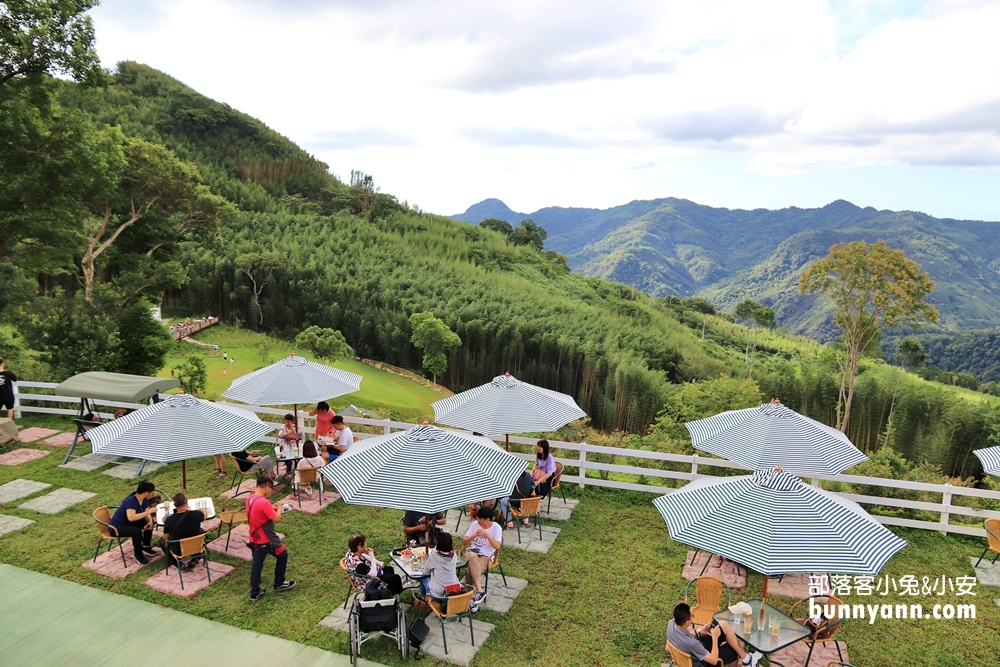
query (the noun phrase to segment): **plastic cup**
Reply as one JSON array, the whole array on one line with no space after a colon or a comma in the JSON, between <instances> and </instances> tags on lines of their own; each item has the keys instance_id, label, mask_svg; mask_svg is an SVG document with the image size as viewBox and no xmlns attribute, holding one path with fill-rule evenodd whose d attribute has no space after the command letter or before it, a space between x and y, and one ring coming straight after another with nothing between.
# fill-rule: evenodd
<instances>
[{"instance_id":1,"label":"plastic cup","mask_svg":"<svg viewBox=\"0 0 1000 667\"><path fill-rule=\"evenodd\" d=\"M752 614L744 614L743 625L744 633L749 634L752 630Z\"/></svg>"},{"instance_id":2,"label":"plastic cup","mask_svg":"<svg viewBox=\"0 0 1000 667\"><path fill-rule=\"evenodd\" d=\"M771 635L777 636L780 632L781 622L782 621L772 616L771 623Z\"/></svg>"}]
</instances>

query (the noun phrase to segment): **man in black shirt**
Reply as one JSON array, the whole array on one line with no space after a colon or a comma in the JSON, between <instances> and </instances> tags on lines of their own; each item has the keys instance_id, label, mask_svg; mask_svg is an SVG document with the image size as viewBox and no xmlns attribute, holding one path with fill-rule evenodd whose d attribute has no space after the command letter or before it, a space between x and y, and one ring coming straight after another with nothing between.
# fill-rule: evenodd
<instances>
[{"instance_id":1,"label":"man in black shirt","mask_svg":"<svg viewBox=\"0 0 1000 667\"><path fill-rule=\"evenodd\" d=\"M175 513L166 518L163 528L164 534L171 542L196 536L205 533L200 524L205 520L204 513L199 510L189 510L187 497L182 493L177 493L173 499ZM195 556L184 566L186 570L191 570L201 559L201 555ZM180 544L170 544L170 550L175 554L180 554ZM161 547L166 553L167 545L165 540L161 538Z\"/></svg>"},{"instance_id":2,"label":"man in black shirt","mask_svg":"<svg viewBox=\"0 0 1000 667\"><path fill-rule=\"evenodd\" d=\"M0 409L6 409L8 418L14 420L14 399L13 384L17 381L17 377L11 372L6 370L4 360L0 358Z\"/></svg>"},{"instance_id":3,"label":"man in black shirt","mask_svg":"<svg viewBox=\"0 0 1000 667\"><path fill-rule=\"evenodd\" d=\"M416 540L418 545L424 546L429 531L430 532L429 547L436 547L437 526L446 524L446 519L443 513L428 514L415 511L406 511L403 520L403 530L409 540Z\"/></svg>"}]
</instances>

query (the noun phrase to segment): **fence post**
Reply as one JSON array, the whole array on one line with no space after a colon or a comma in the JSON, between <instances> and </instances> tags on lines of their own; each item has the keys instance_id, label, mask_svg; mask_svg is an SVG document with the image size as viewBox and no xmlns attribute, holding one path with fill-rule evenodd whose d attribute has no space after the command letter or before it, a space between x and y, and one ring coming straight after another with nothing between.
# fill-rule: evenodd
<instances>
[{"instance_id":1,"label":"fence post","mask_svg":"<svg viewBox=\"0 0 1000 667\"><path fill-rule=\"evenodd\" d=\"M811 482L811 486L816 487L814 488L819 488L820 484L820 480L818 478L814 477Z\"/></svg>"},{"instance_id":2,"label":"fence post","mask_svg":"<svg viewBox=\"0 0 1000 667\"><path fill-rule=\"evenodd\" d=\"M15 419L20 419L21 415L19 399L19 391L16 382L12 383L12 388L14 400L13 406Z\"/></svg>"},{"instance_id":3,"label":"fence post","mask_svg":"<svg viewBox=\"0 0 1000 667\"><path fill-rule=\"evenodd\" d=\"M948 490L952 485L949 483L945 483L946 490L943 493L942 502L943 510L940 514L940 523L944 528L940 531L942 535L946 535L948 531L947 530L950 520L950 514L948 510L951 504L952 494L950 490Z\"/></svg>"},{"instance_id":4,"label":"fence post","mask_svg":"<svg viewBox=\"0 0 1000 667\"><path fill-rule=\"evenodd\" d=\"M692 456L691 470L692 480L698 477L698 456L695 452Z\"/></svg>"},{"instance_id":5,"label":"fence post","mask_svg":"<svg viewBox=\"0 0 1000 667\"><path fill-rule=\"evenodd\" d=\"M581 442L581 447L579 451L579 476L581 479L580 486L581 488L585 487L585 483L586 475L586 450L585 452L586 442Z\"/></svg>"},{"instance_id":6,"label":"fence post","mask_svg":"<svg viewBox=\"0 0 1000 667\"><path fill-rule=\"evenodd\" d=\"M389 420L387 417L386 422L387 422L385 426L384 427L384 435L390 435L391 433L391 428L389 424Z\"/></svg>"}]
</instances>

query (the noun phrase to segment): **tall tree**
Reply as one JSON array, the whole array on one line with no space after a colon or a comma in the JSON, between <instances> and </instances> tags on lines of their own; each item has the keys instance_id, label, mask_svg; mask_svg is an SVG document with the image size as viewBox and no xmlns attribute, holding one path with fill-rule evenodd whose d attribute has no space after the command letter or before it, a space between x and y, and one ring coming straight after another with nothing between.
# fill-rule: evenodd
<instances>
[{"instance_id":1,"label":"tall tree","mask_svg":"<svg viewBox=\"0 0 1000 667\"><path fill-rule=\"evenodd\" d=\"M282 265L282 258L278 253L270 251L264 252L254 252L242 254L236 258L237 267L249 278L253 286L254 303L258 311L259 319L259 325L263 326L263 314L259 298L275 272Z\"/></svg>"},{"instance_id":2,"label":"tall tree","mask_svg":"<svg viewBox=\"0 0 1000 667\"><path fill-rule=\"evenodd\" d=\"M752 377L752 372L760 328L770 329L776 327L776 316L774 310L748 298L746 298L737 304L735 315L748 328L745 355L745 363L747 370L748 378Z\"/></svg>"},{"instance_id":3,"label":"tall tree","mask_svg":"<svg viewBox=\"0 0 1000 667\"><path fill-rule=\"evenodd\" d=\"M509 237L513 231L513 229L510 223L506 221L494 218L483 219L478 226L498 232L505 240Z\"/></svg>"},{"instance_id":4,"label":"tall tree","mask_svg":"<svg viewBox=\"0 0 1000 667\"><path fill-rule=\"evenodd\" d=\"M912 370L921 367L927 361L927 356L919 340L913 337L907 337L898 343L897 348L897 353L902 367L907 370Z\"/></svg>"},{"instance_id":5,"label":"tall tree","mask_svg":"<svg viewBox=\"0 0 1000 667\"><path fill-rule=\"evenodd\" d=\"M544 242L547 237L547 231L532 220L530 219L524 219L517 228L514 228L508 236L508 240L514 245L525 245L530 246L541 252L543 248Z\"/></svg>"},{"instance_id":6,"label":"tall tree","mask_svg":"<svg viewBox=\"0 0 1000 667\"><path fill-rule=\"evenodd\" d=\"M63 74L79 81L91 79L101 75L99 58L94 47L94 28L90 17L84 13L99 3L95 0L5 0L0 6L0 87L16 78L50 74Z\"/></svg>"},{"instance_id":7,"label":"tall tree","mask_svg":"<svg viewBox=\"0 0 1000 667\"><path fill-rule=\"evenodd\" d=\"M423 368L432 373L435 384L437 374L442 374L447 370L448 362L446 352L462 345L461 338L448 327L446 323L428 311L412 314L409 319L411 331L411 342L424 352L422 363Z\"/></svg>"},{"instance_id":8,"label":"tall tree","mask_svg":"<svg viewBox=\"0 0 1000 667\"><path fill-rule=\"evenodd\" d=\"M299 333L295 339L296 345L304 347L312 352L317 356L331 362L352 357L355 355L354 349L349 345L341 332L331 328L324 328L314 325Z\"/></svg>"},{"instance_id":9,"label":"tall tree","mask_svg":"<svg viewBox=\"0 0 1000 667\"><path fill-rule=\"evenodd\" d=\"M846 433L854 393L858 364L862 354L878 337L882 327L905 322L917 328L925 322L936 322L940 319L937 309L925 301L935 285L926 272L921 273L919 264L907 258L902 250L890 248L883 240L870 245L863 241L832 245L828 255L811 266L800 276L799 293L820 292L832 300L837 308L834 320L841 330L846 353L841 380L838 407L838 428Z\"/></svg>"}]
</instances>

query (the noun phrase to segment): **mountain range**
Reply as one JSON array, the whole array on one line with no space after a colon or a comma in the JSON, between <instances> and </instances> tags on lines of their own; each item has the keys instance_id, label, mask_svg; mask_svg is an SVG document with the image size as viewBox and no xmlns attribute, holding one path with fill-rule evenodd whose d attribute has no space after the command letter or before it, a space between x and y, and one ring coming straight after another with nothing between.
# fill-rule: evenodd
<instances>
[{"instance_id":1,"label":"mountain range","mask_svg":"<svg viewBox=\"0 0 1000 667\"><path fill-rule=\"evenodd\" d=\"M711 207L676 198L635 201L608 209L549 207L530 213L516 213L498 199L488 199L451 218L476 224L487 218L503 219L515 225L528 217L548 231L545 247L565 255L574 272L628 284L655 296L700 296L730 312L737 301L748 296L775 309L780 326L792 332L830 341L838 333L831 321L832 307L823 297L797 294L798 277L806 265L827 254L832 244L860 240L874 242L881 239L921 264L937 284L929 300L941 310L941 329L980 329L1000 326L1000 223L936 218L920 212L880 210L839 200L815 209L798 208L741 210Z\"/></svg>"}]
</instances>

